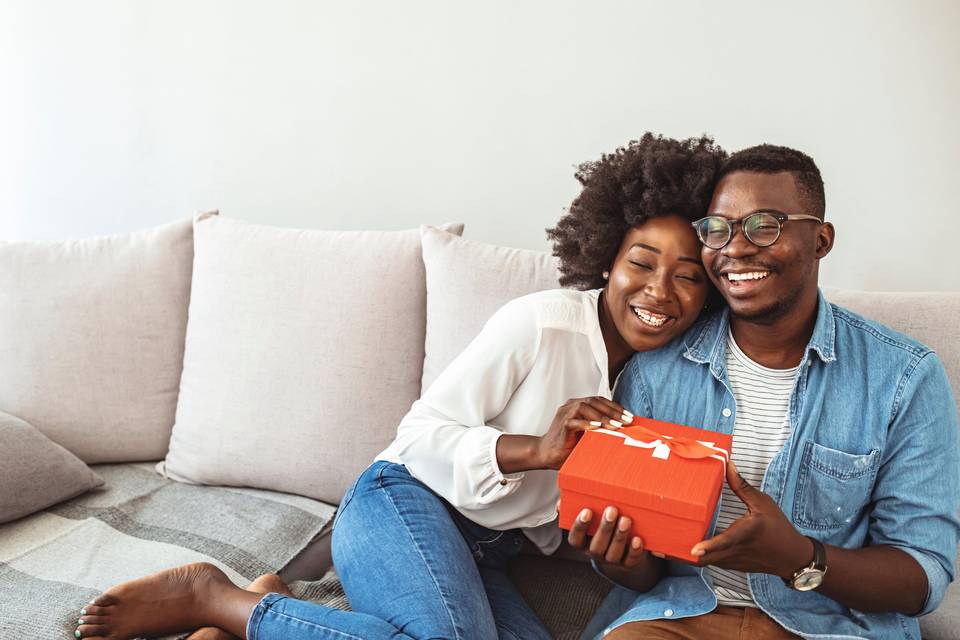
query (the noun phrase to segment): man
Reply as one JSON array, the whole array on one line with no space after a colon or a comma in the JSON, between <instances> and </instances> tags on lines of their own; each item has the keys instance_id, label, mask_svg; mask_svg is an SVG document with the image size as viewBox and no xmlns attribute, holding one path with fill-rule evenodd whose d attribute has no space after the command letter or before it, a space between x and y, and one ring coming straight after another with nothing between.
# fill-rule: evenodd
<instances>
[{"instance_id":1,"label":"man","mask_svg":"<svg viewBox=\"0 0 960 640\"><path fill-rule=\"evenodd\" d=\"M658 351L636 354L622 374L615 398L635 414L734 434L733 453L718 514L709 538L693 547L699 567L638 553L626 518L607 508L596 536L587 540L585 530L594 513L583 512L568 536L572 547L588 547L596 568L617 584L583 637L632 638L920 638L917 617L935 609L952 579L960 524L957 518L960 483L957 413L945 372L936 354L916 341L827 302L818 291L818 263L833 248L834 227L824 220L824 191L819 169L807 155L784 147L762 145L733 154L722 168L707 217L694 224L702 243L702 263L730 309L702 320L684 335ZM654 283L645 295L662 295Z\"/></svg>"}]
</instances>

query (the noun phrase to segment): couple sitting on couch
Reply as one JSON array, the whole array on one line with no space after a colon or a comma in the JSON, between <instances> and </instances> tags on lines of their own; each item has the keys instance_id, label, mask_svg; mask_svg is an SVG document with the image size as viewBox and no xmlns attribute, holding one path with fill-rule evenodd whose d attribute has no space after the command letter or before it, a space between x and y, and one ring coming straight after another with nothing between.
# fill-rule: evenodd
<instances>
[{"instance_id":1,"label":"couple sitting on couch","mask_svg":"<svg viewBox=\"0 0 960 640\"><path fill-rule=\"evenodd\" d=\"M243 591L211 564L188 565L114 587L82 609L76 637L125 638L200 629L192 638L306 639L549 638L504 571L527 538L548 555L559 547L556 473L584 430L619 428L635 414L734 434L734 449L712 535L692 548L696 566L652 555L613 506L598 514L583 510L568 535L569 545L587 551L596 569L616 584L585 633L586 638L920 638L916 617L936 608L954 574L960 489L956 409L943 367L930 348L825 301L818 289L818 262L833 248L834 228L824 220L824 184L812 159L789 148L761 145L728 156L708 138L679 141L649 135L579 169L582 192L551 234L566 289L532 294L506 304L408 412L393 442L348 490L340 505L333 537L334 563L353 611L346 612L294 599L278 577L266 576ZM585 532L594 517L602 521L592 539Z\"/></svg>"}]
</instances>

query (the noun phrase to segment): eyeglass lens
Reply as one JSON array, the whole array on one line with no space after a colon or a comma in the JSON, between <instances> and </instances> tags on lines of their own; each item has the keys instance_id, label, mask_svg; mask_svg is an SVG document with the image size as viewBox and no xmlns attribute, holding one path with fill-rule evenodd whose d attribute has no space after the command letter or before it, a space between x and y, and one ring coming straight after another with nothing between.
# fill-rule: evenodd
<instances>
[{"instance_id":1,"label":"eyeglass lens","mask_svg":"<svg viewBox=\"0 0 960 640\"><path fill-rule=\"evenodd\" d=\"M746 217L741 221L734 221L742 224L744 233L749 241L759 246L768 246L772 244L778 239L780 232L780 223L778 219L769 213L759 212ZM726 245L732 237L733 230L731 222L719 216L710 216L702 221L699 230L701 240L708 248L719 249Z\"/></svg>"}]
</instances>

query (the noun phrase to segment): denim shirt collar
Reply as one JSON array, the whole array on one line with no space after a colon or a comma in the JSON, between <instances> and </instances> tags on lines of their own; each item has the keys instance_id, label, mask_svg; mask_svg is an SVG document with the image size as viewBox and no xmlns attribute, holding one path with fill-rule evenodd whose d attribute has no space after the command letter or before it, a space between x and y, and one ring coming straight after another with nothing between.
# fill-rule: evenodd
<instances>
[{"instance_id":1,"label":"denim shirt collar","mask_svg":"<svg viewBox=\"0 0 960 640\"><path fill-rule=\"evenodd\" d=\"M684 339L685 350L684 357L696 363L711 365L711 370L718 379L722 379L725 365L726 342L728 330L730 312L729 307L725 307L722 312L715 314L704 320L687 333ZM835 343L836 328L833 307L825 298L822 291L818 289L818 307L814 330L805 352L814 351L825 364L836 360Z\"/></svg>"}]
</instances>

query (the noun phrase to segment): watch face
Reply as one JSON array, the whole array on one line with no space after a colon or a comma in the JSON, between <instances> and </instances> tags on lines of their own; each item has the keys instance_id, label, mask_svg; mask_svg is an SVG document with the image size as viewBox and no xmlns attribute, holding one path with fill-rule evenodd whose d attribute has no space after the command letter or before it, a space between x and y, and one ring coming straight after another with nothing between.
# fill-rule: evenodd
<instances>
[{"instance_id":1,"label":"watch face","mask_svg":"<svg viewBox=\"0 0 960 640\"><path fill-rule=\"evenodd\" d=\"M823 580L823 572L813 569L807 568L793 579L793 588L799 591L809 591L818 588Z\"/></svg>"}]
</instances>

